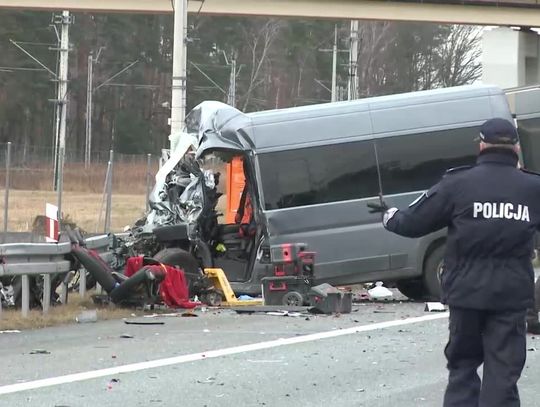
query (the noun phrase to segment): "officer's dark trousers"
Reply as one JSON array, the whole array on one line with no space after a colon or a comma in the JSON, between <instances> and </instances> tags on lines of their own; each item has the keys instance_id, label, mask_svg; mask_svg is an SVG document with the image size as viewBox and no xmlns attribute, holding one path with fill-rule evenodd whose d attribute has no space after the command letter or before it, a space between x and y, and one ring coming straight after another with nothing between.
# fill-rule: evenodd
<instances>
[{"instance_id":1,"label":"officer's dark trousers","mask_svg":"<svg viewBox=\"0 0 540 407\"><path fill-rule=\"evenodd\" d=\"M526 310L518 311L487 311L450 307L450 339L444 351L448 361L449 379L444 399L444 407L515 407L520 406L520 401L517 386L526 358L526 327L525 322ZM477 373L477 369L484 363L482 382Z\"/></svg>"}]
</instances>

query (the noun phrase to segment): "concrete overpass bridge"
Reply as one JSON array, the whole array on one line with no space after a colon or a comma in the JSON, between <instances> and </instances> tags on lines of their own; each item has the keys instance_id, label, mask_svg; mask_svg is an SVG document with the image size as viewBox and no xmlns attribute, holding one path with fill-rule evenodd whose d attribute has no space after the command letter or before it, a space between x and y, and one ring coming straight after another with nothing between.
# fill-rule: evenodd
<instances>
[{"instance_id":1,"label":"concrete overpass bridge","mask_svg":"<svg viewBox=\"0 0 540 407\"><path fill-rule=\"evenodd\" d=\"M260 16L326 18L333 19L358 19L433 22L460 24L540 27L540 0L395 0L391 1L383 0L187 0L188 12L215 15L255 15ZM172 0L0 0L0 8L105 12L173 13Z\"/></svg>"}]
</instances>

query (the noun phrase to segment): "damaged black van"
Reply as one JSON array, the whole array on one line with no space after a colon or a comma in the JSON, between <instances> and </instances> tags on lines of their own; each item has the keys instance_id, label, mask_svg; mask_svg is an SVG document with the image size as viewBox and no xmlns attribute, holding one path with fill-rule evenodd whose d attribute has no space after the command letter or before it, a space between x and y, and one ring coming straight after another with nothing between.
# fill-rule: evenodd
<instances>
[{"instance_id":1,"label":"damaged black van","mask_svg":"<svg viewBox=\"0 0 540 407\"><path fill-rule=\"evenodd\" d=\"M191 111L186 119L185 132L172 150L163 159L150 200L151 211L132 229L138 249L162 261L182 266L188 273L196 273L197 266L223 268L236 293L257 294L261 292L261 278L272 274L269 247L274 244L303 242L316 252L315 282L342 285L380 280L395 283L403 293L412 298L437 298L445 241L444 230L419 239L407 239L387 232L382 228L379 215L369 213L366 204L377 200L381 192L390 206L404 207L440 179L447 168L474 164L478 147L475 141L481 124L490 117L512 118L505 95L498 87L483 85L458 87L252 113L243 113L221 102L203 102ZM233 221L223 216L224 167L239 158L241 162L246 184L240 200L243 206L249 201L249 218L243 213Z\"/></svg>"}]
</instances>

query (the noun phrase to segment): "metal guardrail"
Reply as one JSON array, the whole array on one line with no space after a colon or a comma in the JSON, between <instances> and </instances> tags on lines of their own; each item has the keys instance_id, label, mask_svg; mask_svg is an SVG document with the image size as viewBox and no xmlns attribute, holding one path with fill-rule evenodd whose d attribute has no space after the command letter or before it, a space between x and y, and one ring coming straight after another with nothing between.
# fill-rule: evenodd
<instances>
[{"instance_id":1,"label":"metal guardrail","mask_svg":"<svg viewBox=\"0 0 540 407\"><path fill-rule=\"evenodd\" d=\"M66 257L71 251L71 242L61 243L10 243L0 245L0 277L7 276L21 276L22 286L22 302L21 306L23 318L28 315L30 294L29 289L29 276L42 275L44 279L43 296L42 303L43 313L47 313L50 307L51 291L51 275L70 272L72 268L71 261ZM107 234L88 238L85 242L88 249L95 250L107 263L113 259L113 253L109 250L110 244L110 238ZM67 303L67 282L63 281L61 285L61 300L63 304ZM86 289L86 273L80 273L81 277L79 292L84 296ZM1 312L1 301L0 303L0 314Z\"/></svg>"}]
</instances>

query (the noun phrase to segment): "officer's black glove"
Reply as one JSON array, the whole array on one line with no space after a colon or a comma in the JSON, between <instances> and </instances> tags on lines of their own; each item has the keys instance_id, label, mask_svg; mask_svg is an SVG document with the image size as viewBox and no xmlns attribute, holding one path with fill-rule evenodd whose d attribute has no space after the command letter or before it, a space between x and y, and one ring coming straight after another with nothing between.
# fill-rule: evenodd
<instances>
[{"instance_id":1,"label":"officer's black glove","mask_svg":"<svg viewBox=\"0 0 540 407\"><path fill-rule=\"evenodd\" d=\"M386 212L389 208L385 202L384 202L381 198L380 203L376 203L372 202L366 204L369 209L369 213L382 213Z\"/></svg>"}]
</instances>

